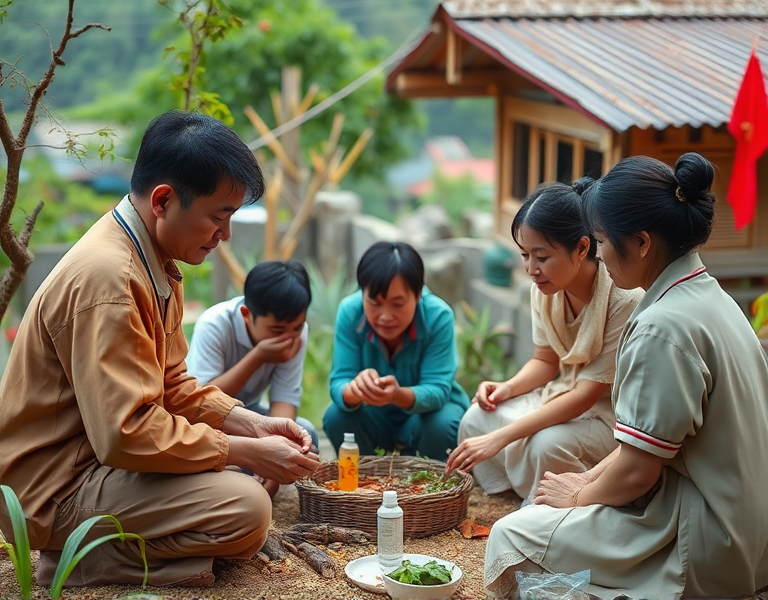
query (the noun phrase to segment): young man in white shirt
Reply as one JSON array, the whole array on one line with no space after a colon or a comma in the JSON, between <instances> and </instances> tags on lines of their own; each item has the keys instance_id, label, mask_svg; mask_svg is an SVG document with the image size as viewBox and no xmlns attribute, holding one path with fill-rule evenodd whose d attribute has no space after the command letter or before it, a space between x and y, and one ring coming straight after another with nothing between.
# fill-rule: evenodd
<instances>
[{"instance_id":1,"label":"young man in white shirt","mask_svg":"<svg viewBox=\"0 0 768 600\"><path fill-rule=\"evenodd\" d=\"M262 261L249 272L244 285L244 295L215 305L204 312L196 323L187 360L188 371L201 382L215 385L228 394L242 401L246 408L264 415L290 418L310 433L314 447L319 443L314 426L307 420L297 416L302 390L302 379L308 332L306 313L312 298L308 274L300 262L293 261ZM272 497L279 487L272 482L266 482L266 486ZM269 387L269 406L264 406L260 400Z\"/></svg>"}]
</instances>

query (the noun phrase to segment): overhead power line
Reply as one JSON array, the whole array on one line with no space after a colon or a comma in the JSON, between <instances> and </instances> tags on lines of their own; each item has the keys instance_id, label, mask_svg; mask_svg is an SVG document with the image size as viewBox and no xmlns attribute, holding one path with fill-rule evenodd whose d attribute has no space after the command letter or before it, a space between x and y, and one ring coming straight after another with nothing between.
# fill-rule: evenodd
<instances>
[{"instance_id":1,"label":"overhead power line","mask_svg":"<svg viewBox=\"0 0 768 600\"><path fill-rule=\"evenodd\" d=\"M418 41L416 36L421 29L417 29L410 34L407 39L394 53L352 82L302 114L288 121L282 125L270 131L268 135L262 136L248 144L249 148L254 151L266 145L270 136L277 138L301 125L329 108L367 83L390 65L411 51Z\"/></svg>"}]
</instances>

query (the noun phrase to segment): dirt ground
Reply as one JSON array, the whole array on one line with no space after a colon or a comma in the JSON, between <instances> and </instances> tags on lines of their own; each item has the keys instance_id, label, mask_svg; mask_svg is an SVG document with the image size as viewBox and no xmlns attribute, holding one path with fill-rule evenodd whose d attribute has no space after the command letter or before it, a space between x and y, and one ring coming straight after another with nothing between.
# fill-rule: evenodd
<instances>
[{"instance_id":1,"label":"dirt ground","mask_svg":"<svg viewBox=\"0 0 768 600\"><path fill-rule=\"evenodd\" d=\"M223 600L263 599L276 600L385 600L388 596L375 594L362 590L346 578L343 567L351 560L377 552L375 544L343 546L338 552L331 552L339 564L339 575L332 579L323 579L302 560L292 555L282 566L275 563L266 564L257 558L250 560L217 561L214 565L215 585L205 588L149 588L144 592L134 586L118 586L66 589L62 598L89 600L103 599L116 600ZM483 564L486 539L466 539L455 529L429 538L405 540L405 552L431 555L455 562L463 570L464 576L461 586L453 598L457 600L484 599L483 583ZM519 506L519 498L512 493L488 496L476 485L470 493L468 515L481 525L490 525ZM273 504L273 518L276 529L284 529L300 522L298 492L294 486L282 486ZM20 598L11 560L3 552L0 558L0 600ZM47 588L33 587L33 598L40 599L48 598ZM33 570L37 555L33 552Z\"/></svg>"},{"instance_id":2,"label":"dirt ground","mask_svg":"<svg viewBox=\"0 0 768 600\"><path fill-rule=\"evenodd\" d=\"M217 561L213 564L217 582L206 588L149 588L143 591L136 586L113 586L66 589L61 598L72 600L333 600L387 600L388 596L375 594L362 590L347 579L342 568L350 561L376 552L375 543L359 546L349 545L336 552L330 551L339 565L338 577L326 580L314 572L304 561L292 556L282 566L275 563L266 564L257 558L250 560ZM455 529L429 538L405 540L405 552L437 556L455 562L463 570L464 578L453 600L482 600L486 598L483 587L483 567L486 539L466 539ZM468 506L468 516L481 525L489 526L501 517L518 508L520 499L512 492L488 496L477 485L471 491ZM275 527L281 531L299 522L298 493L294 486L283 486L275 499L273 513ZM20 596L11 561L5 552L0 549L0 600L17 600ZM753 596L722 600L768 600L768 587ZM49 599L48 589L34 586L32 596L36 600ZM33 552L33 573L38 553Z\"/></svg>"}]
</instances>

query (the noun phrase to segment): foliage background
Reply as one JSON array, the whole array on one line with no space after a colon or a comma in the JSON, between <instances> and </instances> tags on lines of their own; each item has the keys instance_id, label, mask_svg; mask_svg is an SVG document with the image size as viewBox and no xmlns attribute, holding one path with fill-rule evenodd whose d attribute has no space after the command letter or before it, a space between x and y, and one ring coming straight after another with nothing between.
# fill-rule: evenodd
<instances>
[{"instance_id":1,"label":"foliage background","mask_svg":"<svg viewBox=\"0 0 768 600\"><path fill-rule=\"evenodd\" d=\"M171 91L172 80L182 72L177 53L190 44L177 16L184 0L131 0L127 2L75 0L76 26L98 21L112 31L94 30L78 39L57 74L45 101L52 113L62 117L63 126L81 118L114 124L126 132L116 151L115 167L126 175L126 189L100 193L96 186L71 181L48 152L32 148L25 156L17 210L13 218L16 228L41 198L45 203L32 238L32 248L51 243L73 243L127 191L128 157L134 156L141 134L153 116L179 106L180 92ZM281 66L297 64L303 68L303 93L315 82L321 86L316 102L339 90L386 58L406 40L419 38L437 4L437 0L228 0L227 5L244 20L243 26L215 44L206 44L201 66L201 88L216 93L232 108L233 126L247 142L257 137L241 110L251 104L269 125L275 125L270 96L280 89ZM348 148L365 127L372 126L377 132L343 186L361 194L365 211L387 219L397 215L385 174L390 164L418 153L427 135L460 134L477 156L491 156L492 106L484 99L405 101L383 92L383 74L301 128L303 152L323 146L335 111L346 115L342 144ZM38 79L48 64L52 42L63 31L66 1L14 0L0 29L0 57L25 73L31 82ZM339 277L326 282L315 272L313 308L309 317L313 333L308 351L305 388L306 416L316 423L328 401L327 384L336 305L355 286ZM208 307L213 303L209 262L197 267L184 266L186 297ZM469 181L454 184L439 180L430 202L447 202L453 217L477 192ZM23 110L25 90L0 86L0 96L8 112ZM16 324L22 309L16 298L17 315L6 318L5 328ZM2 336L0 364L8 341ZM0 269L7 266L7 258L0 252ZM0 167L0 184L5 177Z\"/></svg>"}]
</instances>

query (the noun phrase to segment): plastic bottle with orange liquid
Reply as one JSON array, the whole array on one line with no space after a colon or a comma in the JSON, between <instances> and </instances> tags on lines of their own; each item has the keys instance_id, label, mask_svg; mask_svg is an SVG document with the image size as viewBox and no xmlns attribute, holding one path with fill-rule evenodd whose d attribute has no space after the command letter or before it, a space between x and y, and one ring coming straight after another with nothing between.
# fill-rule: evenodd
<instances>
[{"instance_id":1,"label":"plastic bottle with orange liquid","mask_svg":"<svg viewBox=\"0 0 768 600\"><path fill-rule=\"evenodd\" d=\"M359 448L355 441L354 433L345 433L343 442L339 449L338 461L339 469L338 487L340 491L353 491L357 489L358 485L358 476Z\"/></svg>"}]
</instances>

